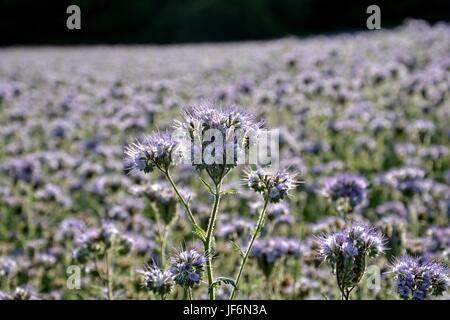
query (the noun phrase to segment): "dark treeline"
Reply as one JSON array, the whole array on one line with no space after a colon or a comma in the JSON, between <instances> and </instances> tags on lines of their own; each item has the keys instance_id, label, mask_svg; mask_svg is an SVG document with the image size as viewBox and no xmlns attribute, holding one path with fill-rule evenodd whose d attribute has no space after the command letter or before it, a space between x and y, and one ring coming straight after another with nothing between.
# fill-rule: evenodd
<instances>
[{"instance_id":1,"label":"dark treeline","mask_svg":"<svg viewBox=\"0 0 450 320\"><path fill-rule=\"evenodd\" d=\"M165 43L227 41L274 38L289 35L303 35L365 29L367 16L366 9L369 4L376 4L381 7L382 27L389 27L399 24L406 18L420 18L433 22L450 20L450 0L440 0L351 1L347 0L338 1L326 0L39 0L0 0L0 43L4 45L17 44L80 44L103 43ZM81 7L82 29L69 31L66 27L66 8L72 3Z\"/></svg>"}]
</instances>

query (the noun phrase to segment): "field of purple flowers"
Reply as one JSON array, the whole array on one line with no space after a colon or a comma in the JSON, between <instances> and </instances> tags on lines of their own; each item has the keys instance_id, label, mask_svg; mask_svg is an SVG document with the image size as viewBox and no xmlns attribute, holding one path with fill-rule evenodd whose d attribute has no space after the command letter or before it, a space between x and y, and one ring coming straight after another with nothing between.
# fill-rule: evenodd
<instances>
[{"instance_id":1,"label":"field of purple flowers","mask_svg":"<svg viewBox=\"0 0 450 320\"><path fill-rule=\"evenodd\" d=\"M420 21L411 21L394 30L261 42L168 46L131 46L0 48L0 299L449 299L450 269L450 24L429 25ZM261 168L233 165L178 165L178 142L171 134L175 125L189 136L201 136L205 128L218 128L228 133L238 127L249 132L263 127L280 130L280 171L270 173Z\"/></svg>"}]
</instances>

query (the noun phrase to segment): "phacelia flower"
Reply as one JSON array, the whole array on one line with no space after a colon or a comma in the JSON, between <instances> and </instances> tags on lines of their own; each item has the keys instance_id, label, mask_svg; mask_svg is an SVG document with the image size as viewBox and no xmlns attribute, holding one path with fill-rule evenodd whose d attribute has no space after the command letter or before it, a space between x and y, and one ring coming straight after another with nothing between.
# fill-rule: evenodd
<instances>
[{"instance_id":1,"label":"phacelia flower","mask_svg":"<svg viewBox=\"0 0 450 320\"><path fill-rule=\"evenodd\" d=\"M124 161L125 170L129 172L140 171L147 173L152 172L155 168L163 172L167 172L170 167L177 164L181 161L183 154L182 145L170 132L156 132L149 136L147 136L126 147L125 152L125 163Z\"/></svg>"},{"instance_id":2,"label":"phacelia flower","mask_svg":"<svg viewBox=\"0 0 450 320\"><path fill-rule=\"evenodd\" d=\"M233 168L238 164L244 164L250 146L255 145L262 123L257 121L252 113L240 107L235 106L227 107L221 107L210 104L204 104L184 110L184 121L176 123L177 131L189 147L184 148L189 152L188 156L193 166L198 170L205 170L214 182L218 182Z\"/></svg>"},{"instance_id":3,"label":"phacelia flower","mask_svg":"<svg viewBox=\"0 0 450 320\"><path fill-rule=\"evenodd\" d=\"M375 208L375 212L378 218L380 218L390 216L396 216L402 218L406 218L408 215L408 211L404 204L402 202L398 201L389 201L381 204Z\"/></svg>"},{"instance_id":4,"label":"phacelia flower","mask_svg":"<svg viewBox=\"0 0 450 320\"><path fill-rule=\"evenodd\" d=\"M75 217L68 217L61 221L55 233L54 237L56 241L71 240L77 238L79 234L80 234L85 230L86 226L83 220L80 219Z\"/></svg>"},{"instance_id":5,"label":"phacelia flower","mask_svg":"<svg viewBox=\"0 0 450 320\"><path fill-rule=\"evenodd\" d=\"M124 255L128 253L133 246L132 239L128 236L120 231L115 225L109 222L104 222L101 228L91 228L80 234L75 244L74 257L81 262L86 262L90 257L97 256L103 256L107 250L111 249L115 250L117 254Z\"/></svg>"},{"instance_id":6,"label":"phacelia flower","mask_svg":"<svg viewBox=\"0 0 450 320\"><path fill-rule=\"evenodd\" d=\"M170 270L162 270L156 266L147 266L141 273L143 276L143 280L142 285L149 290L154 293L162 297L170 293L173 287L174 283L174 276Z\"/></svg>"},{"instance_id":7,"label":"phacelia flower","mask_svg":"<svg viewBox=\"0 0 450 320\"><path fill-rule=\"evenodd\" d=\"M324 185L323 192L325 196L335 203L337 210L344 213L349 213L353 212L364 203L367 197L367 188L368 184L366 179L358 175L341 174L326 179Z\"/></svg>"},{"instance_id":8,"label":"phacelia flower","mask_svg":"<svg viewBox=\"0 0 450 320\"><path fill-rule=\"evenodd\" d=\"M343 295L343 298L347 299L350 292L360 281L366 269L366 259L375 257L384 251L384 238L379 232L372 228L361 225L353 225L342 231L329 235L319 237L319 255L322 260L327 262L331 268L332 273L336 275L338 286Z\"/></svg>"},{"instance_id":9,"label":"phacelia flower","mask_svg":"<svg viewBox=\"0 0 450 320\"><path fill-rule=\"evenodd\" d=\"M422 300L430 296L437 296L441 295L447 290L450 285L450 279L449 277L450 271L448 267L435 261L420 257L413 257L405 255L397 260L391 268L397 282L397 292L402 299L409 300Z\"/></svg>"},{"instance_id":10,"label":"phacelia flower","mask_svg":"<svg viewBox=\"0 0 450 320\"><path fill-rule=\"evenodd\" d=\"M235 240L243 237L248 235L254 226L254 222L251 220L246 218L231 216L226 216L222 215L220 219L220 224L218 225L217 234L220 237L230 240Z\"/></svg>"},{"instance_id":11,"label":"phacelia flower","mask_svg":"<svg viewBox=\"0 0 450 320\"><path fill-rule=\"evenodd\" d=\"M278 171L273 174L266 173L263 169L257 169L259 170L247 172L246 177L242 180L247 186L256 192L262 194L266 198L272 203L277 203L284 199L288 194L288 192L296 187L298 183L291 175L286 172L282 171Z\"/></svg>"},{"instance_id":12,"label":"phacelia flower","mask_svg":"<svg viewBox=\"0 0 450 320\"><path fill-rule=\"evenodd\" d=\"M15 274L17 272L18 268L17 264L15 260L9 257L5 256L6 257L0 257L0 279L3 277L8 277Z\"/></svg>"},{"instance_id":13,"label":"phacelia flower","mask_svg":"<svg viewBox=\"0 0 450 320\"><path fill-rule=\"evenodd\" d=\"M300 257L301 251L300 244L298 240L294 239L279 237L274 237L267 239L260 239L256 240L253 247L251 253L251 257L257 258L258 265L266 277L270 276L275 265L277 261L284 257L293 257L297 258Z\"/></svg>"},{"instance_id":14,"label":"phacelia flower","mask_svg":"<svg viewBox=\"0 0 450 320\"><path fill-rule=\"evenodd\" d=\"M159 183L156 183L151 185L147 185L139 188L135 188L135 192L146 197L150 202L154 203L160 217L166 224L170 224L176 216L177 210L178 198L173 188L168 185L163 184ZM186 193L182 191L183 194Z\"/></svg>"},{"instance_id":15,"label":"phacelia flower","mask_svg":"<svg viewBox=\"0 0 450 320\"><path fill-rule=\"evenodd\" d=\"M382 178L382 182L392 188L404 193L409 194L419 193L422 189L423 183L422 183L425 176L425 171L422 169L414 167L402 167L398 168L392 169L385 173Z\"/></svg>"},{"instance_id":16,"label":"phacelia flower","mask_svg":"<svg viewBox=\"0 0 450 320\"><path fill-rule=\"evenodd\" d=\"M180 253L176 256L172 258L170 267L169 271L173 274L175 283L183 287L191 288L199 284L202 278L204 271L206 259L205 256L193 249L191 249Z\"/></svg>"}]
</instances>

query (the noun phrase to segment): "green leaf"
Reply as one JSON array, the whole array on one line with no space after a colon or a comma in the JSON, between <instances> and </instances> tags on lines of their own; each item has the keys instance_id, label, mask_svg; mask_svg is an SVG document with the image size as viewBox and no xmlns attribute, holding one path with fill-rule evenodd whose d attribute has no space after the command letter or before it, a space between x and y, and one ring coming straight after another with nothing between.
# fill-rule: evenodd
<instances>
[{"instance_id":1,"label":"green leaf","mask_svg":"<svg viewBox=\"0 0 450 320\"><path fill-rule=\"evenodd\" d=\"M235 281L233 279L226 277L219 277L209 286L208 293L209 293L214 289L219 287L223 284L230 285L234 287L235 288L237 288Z\"/></svg>"},{"instance_id":2,"label":"green leaf","mask_svg":"<svg viewBox=\"0 0 450 320\"><path fill-rule=\"evenodd\" d=\"M214 195L215 193L211 186L201 177L199 177L201 181L204 185L206 187L207 191Z\"/></svg>"},{"instance_id":3,"label":"green leaf","mask_svg":"<svg viewBox=\"0 0 450 320\"><path fill-rule=\"evenodd\" d=\"M239 245L235 242L231 240L230 241L230 242L234 250L234 251L238 252L241 258L244 258L244 253Z\"/></svg>"},{"instance_id":4,"label":"green leaf","mask_svg":"<svg viewBox=\"0 0 450 320\"><path fill-rule=\"evenodd\" d=\"M230 190L226 190L222 191L222 195L235 195L237 193L236 189L228 189Z\"/></svg>"},{"instance_id":5,"label":"green leaf","mask_svg":"<svg viewBox=\"0 0 450 320\"><path fill-rule=\"evenodd\" d=\"M193 234L197 236L201 241L205 242L206 240L206 233L202 228L198 226L194 226Z\"/></svg>"},{"instance_id":6,"label":"green leaf","mask_svg":"<svg viewBox=\"0 0 450 320\"><path fill-rule=\"evenodd\" d=\"M220 282L218 283L223 284L234 286L232 287L237 288L236 284L234 279L226 277L218 277L216 280L216 282Z\"/></svg>"}]
</instances>

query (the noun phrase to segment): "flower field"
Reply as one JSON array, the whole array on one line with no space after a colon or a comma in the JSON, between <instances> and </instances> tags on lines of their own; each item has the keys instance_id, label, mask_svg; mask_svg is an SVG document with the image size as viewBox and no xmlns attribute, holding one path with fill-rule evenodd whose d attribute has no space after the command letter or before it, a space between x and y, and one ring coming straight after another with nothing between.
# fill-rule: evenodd
<instances>
[{"instance_id":1,"label":"flower field","mask_svg":"<svg viewBox=\"0 0 450 320\"><path fill-rule=\"evenodd\" d=\"M450 299L450 25L442 23L431 26L421 21L410 21L396 29L295 39L291 38L260 42L161 46L13 47L0 50L0 299L419 299ZM244 153L262 130L278 130L279 167L274 170L254 164L189 162L179 133L189 142L198 138L204 147L207 129L216 129L233 148L233 155ZM245 133L231 139L227 138L238 129Z\"/></svg>"}]
</instances>

